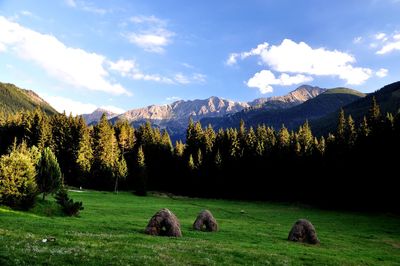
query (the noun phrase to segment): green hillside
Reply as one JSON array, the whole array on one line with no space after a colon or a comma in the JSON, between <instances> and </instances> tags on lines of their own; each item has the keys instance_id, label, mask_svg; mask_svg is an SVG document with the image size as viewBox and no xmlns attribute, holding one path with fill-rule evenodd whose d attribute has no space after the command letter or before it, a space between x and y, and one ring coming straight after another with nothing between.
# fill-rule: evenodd
<instances>
[{"instance_id":1,"label":"green hillside","mask_svg":"<svg viewBox=\"0 0 400 266\"><path fill-rule=\"evenodd\" d=\"M81 217L75 218L61 216L49 202L39 202L38 206L29 212L18 212L0 206L0 265L394 265L400 261L400 223L398 217L376 214L347 213L332 211L326 211L305 207L274 203L260 203L182 198L170 198L162 195L145 197L138 197L128 193L109 193L92 191L70 192L74 199L83 201L85 209L81 213ZM145 235L143 231L152 215L161 208L168 208L175 213L180 220L183 238L156 237ZM316 246L286 241L291 226L299 218L307 218L315 225L321 244ZM220 225L220 231L216 233L197 232L191 229L196 216L204 208L211 210ZM55 241L43 243L42 239L55 237Z\"/></svg>"},{"instance_id":2,"label":"green hillside","mask_svg":"<svg viewBox=\"0 0 400 266\"><path fill-rule=\"evenodd\" d=\"M335 89L330 89L314 98L307 101L301 104L288 109L268 110L259 109L247 110L228 116L221 118L213 118L201 120L202 124L206 125L210 123L216 128L238 127L240 120L244 120L245 124L249 126L256 126L259 124L265 124L279 129L283 124L290 129L296 129L307 120L317 119L327 115L337 110L341 107L346 105L359 99L365 97L365 94L348 88L333 88Z\"/></svg>"},{"instance_id":3,"label":"green hillside","mask_svg":"<svg viewBox=\"0 0 400 266\"><path fill-rule=\"evenodd\" d=\"M390 84L373 93L369 94L365 97L351 103L343 107L346 115L351 115L358 124L362 119L365 114L367 114L372 102L372 98L375 97L380 107L382 115L384 115L388 112L395 114L400 111L400 82L397 82ZM321 135L322 134L326 134L329 132L335 132L337 125L337 121L339 113L339 110L336 111L322 118L311 121L310 122L314 133Z\"/></svg>"},{"instance_id":4,"label":"green hillside","mask_svg":"<svg viewBox=\"0 0 400 266\"><path fill-rule=\"evenodd\" d=\"M57 111L32 91L19 88L13 84L5 83L0 83L0 112L5 113L14 113L21 110L33 110L38 107L48 114L56 114Z\"/></svg>"}]
</instances>

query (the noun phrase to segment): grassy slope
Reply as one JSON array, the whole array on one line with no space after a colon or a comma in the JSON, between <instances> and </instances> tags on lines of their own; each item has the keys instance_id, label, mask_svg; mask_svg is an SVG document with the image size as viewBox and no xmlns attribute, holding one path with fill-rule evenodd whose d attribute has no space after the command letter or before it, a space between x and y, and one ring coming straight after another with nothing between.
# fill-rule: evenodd
<instances>
[{"instance_id":1,"label":"grassy slope","mask_svg":"<svg viewBox=\"0 0 400 266\"><path fill-rule=\"evenodd\" d=\"M324 211L281 204L192 199L182 198L174 199L163 197L137 197L127 193L116 194L97 192L85 192L81 193L71 193L75 200L83 200L85 209L79 218L56 216L48 217L42 214L49 212L43 204L29 213L12 211L0 206L0 265L29 264L45 264L60 265L67 264L106 265L187 264L206 265L263 264L328 264L345 265L367 264L371 265L384 264L395 264L400 262L400 218L383 215L370 215ZM158 210L164 207L170 208L180 219L184 237L178 239L148 236L142 233L150 217ZM286 238L292 224L297 218L308 218L314 223L322 244L317 246L288 242ZM205 208L210 209L219 222L221 229L219 233L208 233L192 231L191 226L198 212ZM41 239L49 236L56 237L56 242L42 244ZM241 214L242 208L247 213Z\"/></svg>"},{"instance_id":2,"label":"grassy slope","mask_svg":"<svg viewBox=\"0 0 400 266\"><path fill-rule=\"evenodd\" d=\"M51 115L57 113L57 111L47 103L43 101L37 96L34 92L21 89L12 84L4 83L0 83L0 111L6 113L14 113L21 110L33 110L39 106L42 110Z\"/></svg>"}]
</instances>

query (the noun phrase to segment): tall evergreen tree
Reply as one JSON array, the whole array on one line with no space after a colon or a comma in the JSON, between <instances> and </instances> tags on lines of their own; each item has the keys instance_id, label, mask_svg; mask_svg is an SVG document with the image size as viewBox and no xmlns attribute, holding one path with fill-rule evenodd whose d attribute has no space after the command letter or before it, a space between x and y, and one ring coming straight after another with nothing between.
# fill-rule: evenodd
<instances>
[{"instance_id":1,"label":"tall evergreen tree","mask_svg":"<svg viewBox=\"0 0 400 266\"><path fill-rule=\"evenodd\" d=\"M142 146L141 145L138 149L136 159L136 166L138 171L137 174L137 184L136 193L141 196L146 196L147 194L147 173L145 159L145 154L144 154Z\"/></svg>"},{"instance_id":2,"label":"tall evergreen tree","mask_svg":"<svg viewBox=\"0 0 400 266\"><path fill-rule=\"evenodd\" d=\"M38 168L37 182L40 192L43 193L43 200L45 200L45 196L50 193L57 191L60 187L62 183L61 178L61 170L56 157L53 153L50 148L46 147L43 151L41 157Z\"/></svg>"},{"instance_id":3,"label":"tall evergreen tree","mask_svg":"<svg viewBox=\"0 0 400 266\"><path fill-rule=\"evenodd\" d=\"M342 107L339 113L338 123L336 135L336 138L340 145L344 145L346 137L346 122L344 110L343 111Z\"/></svg>"},{"instance_id":4,"label":"tall evergreen tree","mask_svg":"<svg viewBox=\"0 0 400 266\"><path fill-rule=\"evenodd\" d=\"M100 120L99 124L94 127L94 161L95 169L94 174L96 179L97 178L100 184L102 189L106 189L111 190L112 179L114 174L115 166L120 157L120 152L116 138L112 127L109 123L104 113Z\"/></svg>"}]
</instances>

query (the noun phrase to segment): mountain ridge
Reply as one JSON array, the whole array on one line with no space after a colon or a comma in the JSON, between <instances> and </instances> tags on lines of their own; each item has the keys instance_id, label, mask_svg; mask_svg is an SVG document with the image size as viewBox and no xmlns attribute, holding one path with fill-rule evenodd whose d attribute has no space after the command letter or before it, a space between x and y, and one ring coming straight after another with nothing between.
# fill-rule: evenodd
<instances>
[{"instance_id":1,"label":"mountain ridge","mask_svg":"<svg viewBox=\"0 0 400 266\"><path fill-rule=\"evenodd\" d=\"M23 110L33 110L39 108L48 114L51 115L58 113L53 107L32 90L23 89L13 84L0 82L0 111L4 113L14 113Z\"/></svg>"},{"instance_id":2,"label":"mountain ridge","mask_svg":"<svg viewBox=\"0 0 400 266\"><path fill-rule=\"evenodd\" d=\"M242 111L227 117L213 118L206 118L201 120L201 124L211 124L215 129L233 127L238 127L241 120L243 120L247 126L255 126L262 124L276 128L280 128L283 124L290 129L295 129L307 120L317 119L329 114L348 104L366 96L366 94L347 88L335 88L327 90L313 98L298 105L284 109L250 109Z\"/></svg>"}]
</instances>

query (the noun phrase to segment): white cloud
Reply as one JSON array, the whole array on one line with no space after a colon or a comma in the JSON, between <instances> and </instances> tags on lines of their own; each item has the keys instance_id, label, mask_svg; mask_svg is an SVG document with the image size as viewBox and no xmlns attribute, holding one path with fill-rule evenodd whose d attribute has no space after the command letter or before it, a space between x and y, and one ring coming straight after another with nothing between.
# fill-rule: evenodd
<instances>
[{"instance_id":1,"label":"white cloud","mask_svg":"<svg viewBox=\"0 0 400 266\"><path fill-rule=\"evenodd\" d=\"M74 115L88 114L91 113L99 107L94 104L88 103L84 103L60 96L56 96L42 95L43 99L44 99L53 107L60 113L65 112L68 116L71 112L73 116ZM115 113L120 114L125 112L125 110L111 105L105 106L100 106L100 108L111 111Z\"/></svg>"},{"instance_id":2,"label":"white cloud","mask_svg":"<svg viewBox=\"0 0 400 266\"><path fill-rule=\"evenodd\" d=\"M226 61L226 64L230 66L233 65L235 65L237 62L237 58L238 60L239 54L237 53L231 53Z\"/></svg>"},{"instance_id":3,"label":"white cloud","mask_svg":"<svg viewBox=\"0 0 400 266\"><path fill-rule=\"evenodd\" d=\"M132 60L127 60L121 59L116 62L109 62L110 65L110 69L118 72L123 76L127 76L129 73L130 72L136 68L135 62Z\"/></svg>"},{"instance_id":4,"label":"white cloud","mask_svg":"<svg viewBox=\"0 0 400 266\"><path fill-rule=\"evenodd\" d=\"M172 102L181 100L181 98L176 96L170 96L172 97L167 97L165 100L169 102Z\"/></svg>"},{"instance_id":5,"label":"white cloud","mask_svg":"<svg viewBox=\"0 0 400 266\"><path fill-rule=\"evenodd\" d=\"M141 72L138 71L133 73L129 76L135 80L151 81L168 84L174 84L174 81L170 78L161 76L157 74L145 74Z\"/></svg>"},{"instance_id":6,"label":"white cloud","mask_svg":"<svg viewBox=\"0 0 400 266\"><path fill-rule=\"evenodd\" d=\"M300 74L294 75L296 76L291 76L283 72L277 79L271 71L267 70L262 70L254 75L254 76L247 81L247 86L253 88L259 88L260 93L264 94L269 93L273 91L273 87L270 85L275 85L288 86L302 83L311 81L314 79L311 77Z\"/></svg>"},{"instance_id":7,"label":"white cloud","mask_svg":"<svg viewBox=\"0 0 400 266\"><path fill-rule=\"evenodd\" d=\"M0 40L0 52L4 52L7 50L7 46L6 48L5 44L3 44Z\"/></svg>"},{"instance_id":8,"label":"white cloud","mask_svg":"<svg viewBox=\"0 0 400 266\"><path fill-rule=\"evenodd\" d=\"M400 50L400 39L396 39L392 38L394 39L388 42L379 50L376 53L380 55L386 54L392 52L396 50Z\"/></svg>"},{"instance_id":9,"label":"white cloud","mask_svg":"<svg viewBox=\"0 0 400 266\"><path fill-rule=\"evenodd\" d=\"M356 36L353 40L353 43L356 44L358 44L362 42L363 40L364 39L360 36L357 37Z\"/></svg>"},{"instance_id":10,"label":"white cloud","mask_svg":"<svg viewBox=\"0 0 400 266\"><path fill-rule=\"evenodd\" d=\"M275 45L269 46L266 42L248 52L241 53L235 58L246 58L255 55L259 56L263 64L278 72L286 72L298 74L303 74L319 76L336 76L344 80L349 84L356 85L361 84L367 80L372 74L372 70L368 68L353 67L353 65L356 61L352 55L336 50L328 50L324 48L318 48L314 49L304 42L297 43L289 39L284 39L280 45Z\"/></svg>"},{"instance_id":11,"label":"white cloud","mask_svg":"<svg viewBox=\"0 0 400 266\"><path fill-rule=\"evenodd\" d=\"M74 115L87 114L93 112L97 107L96 105L88 103L84 103L67 98L66 98L59 96L43 96L44 99L59 112L64 112L64 110L66 114L68 114L72 113Z\"/></svg>"},{"instance_id":12,"label":"white cloud","mask_svg":"<svg viewBox=\"0 0 400 266\"><path fill-rule=\"evenodd\" d=\"M131 95L131 93L118 83L111 82L108 78L109 74L104 67L107 62L106 58L102 55L85 51L81 49L68 47L52 35L43 34L24 27L1 16L0 17L0 47L5 47L13 53L25 60L34 62L49 73L48 74L65 83L76 87L96 91L100 91L117 95L125 94L126 95Z\"/></svg>"},{"instance_id":13,"label":"white cloud","mask_svg":"<svg viewBox=\"0 0 400 266\"><path fill-rule=\"evenodd\" d=\"M174 78L175 80L176 81L181 84L188 84L190 83L190 79L186 76L181 73L177 73Z\"/></svg>"},{"instance_id":14,"label":"white cloud","mask_svg":"<svg viewBox=\"0 0 400 266\"><path fill-rule=\"evenodd\" d=\"M32 14L31 12L26 10L22 10L20 13L25 16L33 16L33 12Z\"/></svg>"},{"instance_id":15,"label":"white cloud","mask_svg":"<svg viewBox=\"0 0 400 266\"><path fill-rule=\"evenodd\" d=\"M128 41L137 46L144 49L145 51L157 53L162 53L165 51L165 47L169 45L172 41L172 37L176 34L168 30L167 29L167 21L158 18L154 16L136 16L130 18L130 22L132 22L135 26L135 31L124 34Z\"/></svg>"},{"instance_id":16,"label":"white cloud","mask_svg":"<svg viewBox=\"0 0 400 266\"><path fill-rule=\"evenodd\" d=\"M192 76L192 80L200 83L205 83L206 81L206 77L207 79L206 75L199 73L194 73Z\"/></svg>"},{"instance_id":17,"label":"white cloud","mask_svg":"<svg viewBox=\"0 0 400 266\"><path fill-rule=\"evenodd\" d=\"M157 53L162 53L165 51L164 47L168 45L170 43L170 39L173 35L171 32L167 31L157 31L159 32L149 33L141 33L139 34L135 33L131 33L126 36L129 41L130 42L144 49L145 51Z\"/></svg>"},{"instance_id":18,"label":"white cloud","mask_svg":"<svg viewBox=\"0 0 400 266\"><path fill-rule=\"evenodd\" d=\"M236 64L238 59L245 59L251 56L261 55L264 50L268 49L269 44L265 42L261 44L260 44L255 48L251 49L250 51L239 53L231 53L228 58L226 62L227 65L232 65Z\"/></svg>"},{"instance_id":19,"label":"white cloud","mask_svg":"<svg viewBox=\"0 0 400 266\"><path fill-rule=\"evenodd\" d=\"M76 0L65 0L66 4L71 7L76 7L77 5L75 1Z\"/></svg>"},{"instance_id":20,"label":"white cloud","mask_svg":"<svg viewBox=\"0 0 400 266\"><path fill-rule=\"evenodd\" d=\"M388 73L388 69L382 68L380 69L375 73L376 75L377 76L381 78L382 78L386 77Z\"/></svg>"},{"instance_id":21,"label":"white cloud","mask_svg":"<svg viewBox=\"0 0 400 266\"><path fill-rule=\"evenodd\" d=\"M374 34L376 35L374 36L376 40L380 40L384 41L387 40L386 35L385 33L376 33L378 34Z\"/></svg>"},{"instance_id":22,"label":"white cloud","mask_svg":"<svg viewBox=\"0 0 400 266\"><path fill-rule=\"evenodd\" d=\"M206 76L199 73L195 73L191 75L185 75L181 73L177 73L172 77L168 77L157 74L152 74L144 73L140 70L139 65L134 62L136 61L130 60L121 59L115 62L109 62L109 69L118 72L121 76L125 77L129 77L135 80L152 81L167 84L176 84L176 83L185 85L192 83L206 83Z\"/></svg>"},{"instance_id":23,"label":"white cloud","mask_svg":"<svg viewBox=\"0 0 400 266\"><path fill-rule=\"evenodd\" d=\"M372 42L370 45L371 48L376 48L380 49L375 53L381 55L382 55L390 53L397 50L400 50L400 35L398 32L394 32L390 34L382 33L378 33L374 35L374 39L378 40L380 42Z\"/></svg>"},{"instance_id":24,"label":"white cloud","mask_svg":"<svg viewBox=\"0 0 400 266\"><path fill-rule=\"evenodd\" d=\"M166 23L164 20L158 18L153 15L149 16L135 16L130 18L129 20L132 22L136 24L140 24L145 23L155 24L159 26L163 26L167 24Z\"/></svg>"},{"instance_id":25,"label":"white cloud","mask_svg":"<svg viewBox=\"0 0 400 266\"><path fill-rule=\"evenodd\" d=\"M70 7L79 9L84 11L101 15L103 15L109 12L109 10L101 8L96 7L92 2L82 1L84 0L79 1L73 0L65 0L65 3Z\"/></svg>"},{"instance_id":26,"label":"white cloud","mask_svg":"<svg viewBox=\"0 0 400 266\"><path fill-rule=\"evenodd\" d=\"M186 63L182 63L180 64L186 68L190 69L194 69L195 67L193 65Z\"/></svg>"},{"instance_id":27,"label":"white cloud","mask_svg":"<svg viewBox=\"0 0 400 266\"><path fill-rule=\"evenodd\" d=\"M125 110L121 108L110 105L105 105L107 106L100 106L101 109L104 109L112 112L117 114L121 114L125 112L127 110Z\"/></svg>"}]
</instances>

